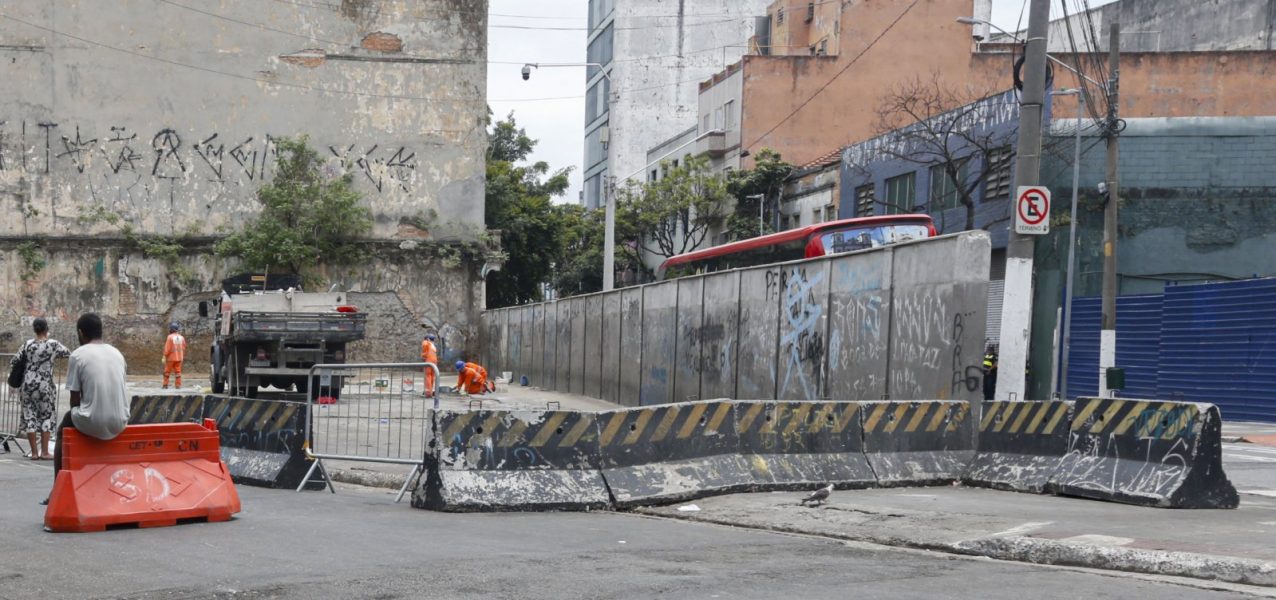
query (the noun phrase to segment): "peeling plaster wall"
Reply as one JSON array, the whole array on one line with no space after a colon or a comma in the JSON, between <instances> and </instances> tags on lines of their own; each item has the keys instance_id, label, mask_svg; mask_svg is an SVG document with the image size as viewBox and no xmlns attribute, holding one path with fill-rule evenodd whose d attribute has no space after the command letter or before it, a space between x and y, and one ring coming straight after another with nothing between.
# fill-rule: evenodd
<instances>
[{"instance_id":1,"label":"peeling plaster wall","mask_svg":"<svg viewBox=\"0 0 1276 600\"><path fill-rule=\"evenodd\" d=\"M99 311L137 369L158 368L158 349L167 319L183 320L199 345L208 341L194 318L196 299L215 294L220 278L238 272L235 265L212 256L211 241L258 215L257 189L271 179L277 138L305 136L325 160L328 175L349 172L374 217L373 241L379 257L347 272L325 274L333 283L366 293L374 314L372 339L351 352L359 358L413 360L422 322L438 327L453 352L463 353L482 302L482 283L473 260L440 261L439 243L477 242L483 230L486 67L486 2L482 0L354 0L302 4L233 0L196 4L15 0L5 4L9 20L0 21L0 76L8 92L0 97L0 331L0 348L29 336L29 319L42 314L56 318L54 333L73 343L72 322L81 311ZM141 235L191 236L199 240L178 262L199 281L180 282L168 264L141 256L124 240L124 225ZM32 276L17 249L31 243L48 265Z\"/></svg>"},{"instance_id":2,"label":"peeling plaster wall","mask_svg":"<svg viewBox=\"0 0 1276 600\"><path fill-rule=\"evenodd\" d=\"M198 317L198 302L218 297L221 279L237 272L235 265L195 249L177 262L199 279L178 284L166 262L145 257L111 240L79 240L39 249L36 253L47 265L32 274L20 252L13 245L0 246L0 274L8 284L0 292L0 351L10 352L31 336L31 320L44 315L50 322L52 335L72 347L76 346L75 321L81 313L93 311L104 315L107 340L120 348L128 360L131 374L159 372L162 348L168 322L180 322L193 350L187 357L187 372L204 376L212 334L210 320ZM483 289L471 266L422 255L418 249L380 249L378 258L357 270L327 274L340 290L350 290L350 301L369 316L367 338L349 348L350 362L413 362L419 359L421 324L440 332L441 361L473 356L468 346L478 339L472 316Z\"/></svg>"}]
</instances>

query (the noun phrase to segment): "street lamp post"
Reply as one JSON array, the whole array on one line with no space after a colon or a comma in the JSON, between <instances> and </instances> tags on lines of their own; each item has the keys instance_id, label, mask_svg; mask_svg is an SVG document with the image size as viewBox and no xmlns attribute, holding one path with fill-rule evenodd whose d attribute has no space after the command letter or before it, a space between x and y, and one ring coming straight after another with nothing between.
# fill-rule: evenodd
<instances>
[{"instance_id":1,"label":"street lamp post","mask_svg":"<svg viewBox=\"0 0 1276 600\"><path fill-rule=\"evenodd\" d=\"M1076 243L1076 226L1079 186L1081 131L1085 96L1079 88L1055 91L1052 95L1075 95L1077 99L1077 117L1076 122L1071 204L1070 210L1069 245L1065 292L1064 326L1060 375L1060 390L1065 401L1068 397L1068 371L1070 360L1070 350L1072 326L1072 303L1074 292L1075 257Z\"/></svg>"},{"instance_id":2,"label":"street lamp post","mask_svg":"<svg viewBox=\"0 0 1276 600\"><path fill-rule=\"evenodd\" d=\"M603 291L614 290L615 227L615 195L608 177L604 176L601 187L604 196L605 210L605 221L603 265ZM532 69L559 67L597 67L610 87L612 83L609 73L601 63L526 63L522 69L522 76L524 80L529 80ZM614 117L614 105L617 91L609 89L608 98L608 125Z\"/></svg>"}]
</instances>

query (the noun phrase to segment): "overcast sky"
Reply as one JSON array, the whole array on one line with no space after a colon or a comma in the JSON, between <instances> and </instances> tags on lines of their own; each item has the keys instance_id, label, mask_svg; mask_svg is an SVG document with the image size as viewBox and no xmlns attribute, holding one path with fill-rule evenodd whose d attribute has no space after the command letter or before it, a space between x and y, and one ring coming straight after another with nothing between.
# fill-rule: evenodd
<instances>
[{"instance_id":1,"label":"overcast sky","mask_svg":"<svg viewBox=\"0 0 1276 600\"><path fill-rule=\"evenodd\" d=\"M584 100L584 67L543 68L536 70L529 81L522 81L520 70L524 62L555 63L579 63L585 60L587 30L587 0L490 0L490 10L488 92L490 105L497 119L513 111L518 122L538 144L532 159L547 161L552 168L573 167L572 186L567 196L559 201L576 201L581 187L581 164L583 160ZM993 0L993 21L999 26L1012 31L1019 23L1025 0ZM1091 0L1092 7L1109 3L1114 0ZM1058 16L1060 7L1052 2L1052 13ZM1022 14L1024 22L1019 28L1026 27L1026 14Z\"/></svg>"}]
</instances>

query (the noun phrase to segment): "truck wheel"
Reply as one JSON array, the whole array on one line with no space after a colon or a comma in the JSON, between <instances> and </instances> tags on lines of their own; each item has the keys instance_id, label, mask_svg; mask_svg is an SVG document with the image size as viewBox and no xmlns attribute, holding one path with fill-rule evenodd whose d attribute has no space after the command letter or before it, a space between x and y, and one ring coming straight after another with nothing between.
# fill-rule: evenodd
<instances>
[{"instance_id":1,"label":"truck wheel","mask_svg":"<svg viewBox=\"0 0 1276 600\"><path fill-rule=\"evenodd\" d=\"M222 376L223 370L218 352L215 351L211 353L210 360L211 369L210 380L212 390L214 394L221 394L225 393L226 383Z\"/></svg>"},{"instance_id":2,"label":"truck wheel","mask_svg":"<svg viewBox=\"0 0 1276 600\"><path fill-rule=\"evenodd\" d=\"M258 386L247 386L244 393L244 397L254 399L258 397Z\"/></svg>"}]
</instances>

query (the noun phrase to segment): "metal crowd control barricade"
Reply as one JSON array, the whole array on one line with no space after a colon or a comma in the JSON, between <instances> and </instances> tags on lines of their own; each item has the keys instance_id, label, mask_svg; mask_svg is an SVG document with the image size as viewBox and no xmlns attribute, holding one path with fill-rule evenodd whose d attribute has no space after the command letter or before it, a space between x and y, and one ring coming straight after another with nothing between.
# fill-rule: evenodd
<instances>
[{"instance_id":1,"label":"metal crowd control barricade","mask_svg":"<svg viewBox=\"0 0 1276 600\"><path fill-rule=\"evenodd\" d=\"M9 387L7 381L0 385L0 442L4 452L10 452L10 441L21 451L20 437L24 432L20 431L21 427L21 411L19 391ZM10 362L15 355L12 353L2 353L0 357L0 365L7 380Z\"/></svg>"},{"instance_id":2,"label":"metal crowd control barricade","mask_svg":"<svg viewBox=\"0 0 1276 600\"><path fill-rule=\"evenodd\" d=\"M297 491L303 490L316 470L322 474L330 491L335 493L323 459L411 465L413 469L400 489L396 502L401 501L413 480L424 472L424 460L433 410L439 407L438 388L441 375L435 363L331 364L316 365L309 370L308 418L306 424L306 458L313 461ZM435 382L431 400L426 394L425 369L433 370Z\"/></svg>"}]
</instances>

